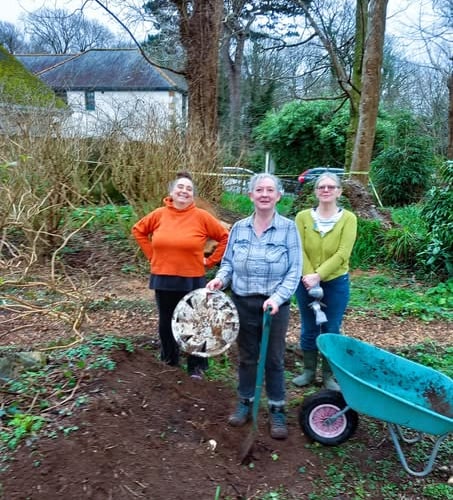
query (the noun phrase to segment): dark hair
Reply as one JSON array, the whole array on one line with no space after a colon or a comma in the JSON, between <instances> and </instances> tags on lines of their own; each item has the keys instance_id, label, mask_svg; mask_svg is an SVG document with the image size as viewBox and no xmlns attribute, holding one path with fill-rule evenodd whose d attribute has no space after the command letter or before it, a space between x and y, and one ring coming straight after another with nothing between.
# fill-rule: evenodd
<instances>
[{"instance_id":1,"label":"dark hair","mask_svg":"<svg viewBox=\"0 0 453 500\"><path fill-rule=\"evenodd\" d=\"M193 181L193 178L190 172L188 171L181 171L177 172L175 180L182 178L186 178L192 181Z\"/></svg>"},{"instance_id":2,"label":"dark hair","mask_svg":"<svg viewBox=\"0 0 453 500\"><path fill-rule=\"evenodd\" d=\"M176 184L179 179L183 178L187 179L191 181L195 192L195 187L194 185L192 176L190 172L186 171L178 171L176 175L174 180L169 183L169 193L172 191Z\"/></svg>"}]
</instances>

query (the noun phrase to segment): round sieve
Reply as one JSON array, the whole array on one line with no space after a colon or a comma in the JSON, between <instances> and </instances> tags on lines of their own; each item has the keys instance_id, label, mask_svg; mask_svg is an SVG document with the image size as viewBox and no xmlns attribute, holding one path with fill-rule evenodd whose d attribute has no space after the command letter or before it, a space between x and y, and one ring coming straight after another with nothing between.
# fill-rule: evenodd
<instances>
[{"instance_id":1,"label":"round sieve","mask_svg":"<svg viewBox=\"0 0 453 500\"><path fill-rule=\"evenodd\" d=\"M175 308L172 319L172 329L175 339L182 350L191 354L203 357L209 357L218 355L226 351L236 339L239 329L239 317L235 305L229 296L220 291L211 291L206 288L201 288L190 292L181 299Z\"/></svg>"}]
</instances>

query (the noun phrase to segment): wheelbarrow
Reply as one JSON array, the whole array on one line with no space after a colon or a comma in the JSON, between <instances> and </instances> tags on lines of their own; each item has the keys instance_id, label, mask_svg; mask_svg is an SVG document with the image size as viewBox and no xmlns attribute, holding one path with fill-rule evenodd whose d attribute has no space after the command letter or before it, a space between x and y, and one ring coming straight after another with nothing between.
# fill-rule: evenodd
<instances>
[{"instance_id":1,"label":"wheelbarrow","mask_svg":"<svg viewBox=\"0 0 453 500\"><path fill-rule=\"evenodd\" d=\"M423 477L431 472L441 444L453 431L453 379L433 369L399 356L362 341L342 335L326 333L319 336L317 342L320 352L326 357L341 388L341 392L328 390L321 391L306 398L299 409L299 423L304 433L312 439L325 445L338 445L350 438L357 428L359 413L381 420L386 423L400 461L405 471L414 476ZM410 468L400 442L411 444L420 441L425 434L436 436L433 440L433 446L422 471L416 471Z\"/></svg>"}]
</instances>

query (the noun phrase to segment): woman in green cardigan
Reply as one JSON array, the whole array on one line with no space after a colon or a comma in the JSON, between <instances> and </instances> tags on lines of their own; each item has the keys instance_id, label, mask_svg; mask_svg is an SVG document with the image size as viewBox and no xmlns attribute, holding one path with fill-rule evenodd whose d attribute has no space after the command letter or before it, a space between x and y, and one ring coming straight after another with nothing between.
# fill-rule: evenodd
<instances>
[{"instance_id":1,"label":"woman in green cardigan","mask_svg":"<svg viewBox=\"0 0 453 500\"><path fill-rule=\"evenodd\" d=\"M301 375L293 379L293 383L298 386L306 386L315 380L318 357L316 339L320 333L341 333L341 324L349 299L349 259L355 242L357 229L357 219L353 213L338 206L337 202L342 192L339 178L335 174L327 173L320 176L315 183L315 194L318 200L318 207L310 209L303 210L296 215L295 221L301 236L303 248L303 276L296 292L296 297L301 317L301 333L300 344L303 354L304 370ZM322 363L323 386L328 389L339 390L327 361L323 356ZM314 300L320 297L319 292L323 293L321 301L323 305L321 310L325 313L326 318L320 319L313 307Z\"/></svg>"}]
</instances>

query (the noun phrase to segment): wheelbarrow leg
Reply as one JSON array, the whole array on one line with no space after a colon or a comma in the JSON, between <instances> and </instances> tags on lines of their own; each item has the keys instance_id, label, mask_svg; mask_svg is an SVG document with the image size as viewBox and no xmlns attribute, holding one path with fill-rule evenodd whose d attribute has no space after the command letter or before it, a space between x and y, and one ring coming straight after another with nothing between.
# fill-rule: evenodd
<instances>
[{"instance_id":1,"label":"wheelbarrow leg","mask_svg":"<svg viewBox=\"0 0 453 500\"><path fill-rule=\"evenodd\" d=\"M415 437L409 438L411 437L406 436L403 431L399 425L395 425L395 430L399 438L400 439L406 443L411 444L413 444L421 441L423 436L422 433L418 432L415 433Z\"/></svg>"},{"instance_id":2,"label":"wheelbarrow leg","mask_svg":"<svg viewBox=\"0 0 453 500\"><path fill-rule=\"evenodd\" d=\"M401 463L405 471L410 474L417 477L423 477L427 475L431 472L441 444L448 437L448 433L442 435L438 437L434 445L425 468L421 471L415 471L409 467L404 453L400 444L399 437L403 438L404 441L409 442L414 442L419 441L419 439L411 440L405 440L398 425L387 422L388 428Z\"/></svg>"}]
</instances>

